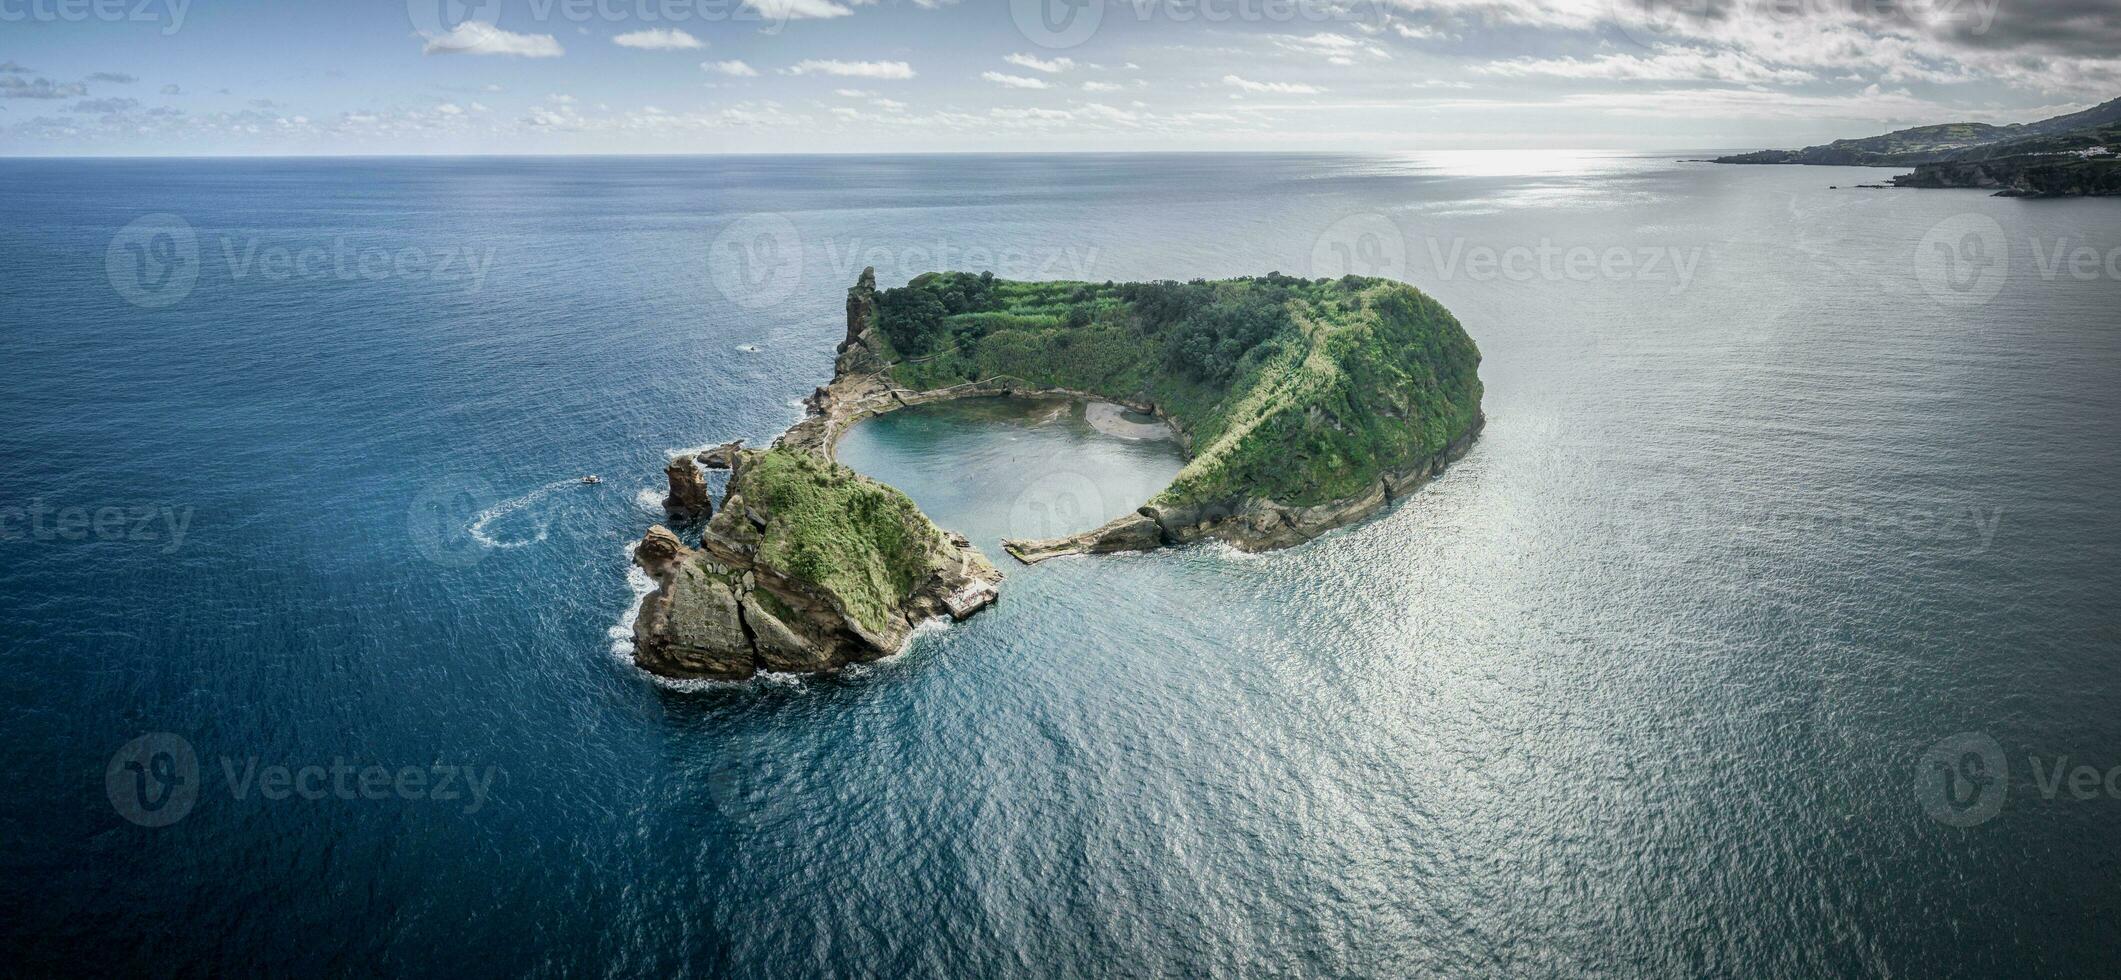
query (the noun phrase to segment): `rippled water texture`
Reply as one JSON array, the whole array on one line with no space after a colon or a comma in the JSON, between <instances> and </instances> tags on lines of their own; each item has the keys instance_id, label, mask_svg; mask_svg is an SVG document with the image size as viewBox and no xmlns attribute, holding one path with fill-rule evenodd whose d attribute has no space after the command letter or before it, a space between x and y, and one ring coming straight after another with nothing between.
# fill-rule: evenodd
<instances>
[{"instance_id":1,"label":"rippled water texture","mask_svg":"<svg viewBox=\"0 0 2121 980\"><path fill-rule=\"evenodd\" d=\"M2116 798L2042 791L2046 765L2121 765L2115 626L2121 281L2049 263L2058 248L2121 249L2121 201L2016 201L1958 192L1840 190L1881 172L1676 164L1671 157L1495 155L1386 158L1263 156L0 162L1 506L140 510L153 520L0 539L8 958L19 971L840 975L2098 975L2113 956ZM1483 348L1489 428L1467 460L1393 512L1295 550L1248 558L1216 548L1015 567L996 608L847 676L667 689L614 656L611 632L633 600L624 550L655 519L666 454L730 438L770 439L829 372L846 286L869 264L887 286L936 266L1091 280L1368 271L1405 277L1453 309ZM1170 477L1172 449L970 404L868 422L845 453L981 543L1124 511ZM1958 732L1993 741L2006 793L1993 814L1924 805L1925 751ZM338 765L419 770L428 787L271 799L250 772ZM175 750L112 755L159 731L196 757L195 802L169 827L142 826L134 779L169 774ZM432 798L440 767L493 778L481 797Z\"/></svg>"}]
</instances>

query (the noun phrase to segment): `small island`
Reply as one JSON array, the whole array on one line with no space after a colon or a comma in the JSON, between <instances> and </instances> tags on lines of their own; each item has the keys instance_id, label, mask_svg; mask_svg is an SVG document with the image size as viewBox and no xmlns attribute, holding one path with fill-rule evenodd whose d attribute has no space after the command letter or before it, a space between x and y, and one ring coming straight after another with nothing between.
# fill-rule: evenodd
<instances>
[{"instance_id":1,"label":"small island","mask_svg":"<svg viewBox=\"0 0 2121 980\"><path fill-rule=\"evenodd\" d=\"M865 270L847 296L847 327L831 381L806 398L807 415L762 451L734 443L670 462L668 511L679 526L704 523L695 549L667 526L651 528L634 557L656 583L635 622L635 660L643 669L670 677L740 679L761 671L818 672L895 654L919 623L944 615L962 620L997 600L1002 575L965 537L939 529L903 494L835 462L839 438L860 420L912 405L965 397L1055 395L1116 404L1159 419L1176 432L1188 461L1171 484L1132 513L1071 538L1003 542L1009 554L1027 564L1067 555L1147 550L1212 539L1249 551L1289 547L1371 515L1413 492L1470 449L1483 424L1478 349L1454 317L1431 298L1403 282L1361 277L1321 280L1271 275L1219 281L1112 283L1006 281L987 274L929 273L898 289L876 290L873 270ZM701 467L730 472L722 503L712 501Z\"/></svg>"}]
</instances>

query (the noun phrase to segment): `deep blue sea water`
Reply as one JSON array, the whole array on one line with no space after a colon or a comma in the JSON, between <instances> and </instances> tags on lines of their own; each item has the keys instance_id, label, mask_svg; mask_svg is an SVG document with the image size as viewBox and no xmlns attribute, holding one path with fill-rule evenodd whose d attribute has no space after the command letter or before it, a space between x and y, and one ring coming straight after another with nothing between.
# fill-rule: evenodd
<instances>
[{"instance_id":1,"label":"deep blue sea water","mask_svg":"<svg viewBox=\"0 0 2121 980\"><path fill-rule=\"evenodd\" d=\"M4 925L10 970L560 975L2066 976L2111 972L2121 837L2121 567L2121 201L2019 201L1966 192L1845 190L1881 171L1688 165L1663 155L1435 154L1415 157L1189 156L0 161L0 636L4 636ZM781 431L829 369L847 284L868 264L888 287L935 266L1093 280L1285 273L1398 275L1446 303L1483 348L1489 427L1474 453L1409 504L1297 550L1249 557L1214 548L1017 567L997 608L846 676L668 688L630 668L613 636L636 597L624 548L656 519L661 464L672 450ZM987 544L1021 524L1124 510L1177 465L1166 450L994 412L884 418L849 437L848 458ZM320 774L268 799L267 772Z\"/></svg>"}]
</instances>

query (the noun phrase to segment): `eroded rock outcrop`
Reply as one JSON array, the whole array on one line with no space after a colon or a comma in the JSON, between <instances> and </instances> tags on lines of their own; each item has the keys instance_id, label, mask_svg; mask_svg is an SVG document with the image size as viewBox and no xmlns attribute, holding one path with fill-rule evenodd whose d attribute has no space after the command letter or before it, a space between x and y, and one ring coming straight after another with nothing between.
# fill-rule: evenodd
<instances>
[{"instance_id":1,"label":"eroded rock outcrop","mask_svg":"<svg viewBox=\"0 0 2121 980\"><path fill-rule=\"evenodd\" d=\"M734 450L732 478L722 507L702 533L700 548L688 547L668 528L652 527L635 551L636 561L656 583L635 624L635 661L650 672L678 678L742 679L762 670L800 673L826 671L898 652L919 623L945 614L970 615L992 600L1002 576L965 538L937 529L905 495L810 452L782 448L762 452Z\"/></svg>"},{"instance_id":2,"label":"eroded rock outcrop","mask_svg":"<svg viewBox=\"0 0 2121 980\"><path fill-rule=\"evenodd\" d=\"M712 499L705 477L692 454L684 454L673 458L664 468L670 489L664 501L665 511L678 523L689 523L710 518L713 511Z\"/></svg>"}]
</instances>

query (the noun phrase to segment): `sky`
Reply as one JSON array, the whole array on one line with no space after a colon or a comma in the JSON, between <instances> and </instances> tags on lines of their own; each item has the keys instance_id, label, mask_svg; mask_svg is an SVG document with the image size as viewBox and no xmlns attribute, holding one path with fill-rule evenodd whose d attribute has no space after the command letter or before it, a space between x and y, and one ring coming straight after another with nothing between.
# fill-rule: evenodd
<instances>
[{"instance_id":1,"label":"sky","mask_svg":"<svg viewBox=\"0 0 2121 980\"><path fill-rule=\"evenodd\" d=\"M1531 148L1730 149L1797 146L1927 123L2028 121L2121 97L2121 0L0 0L0 155L301 155L1243 150L1364 151Z\"/></svg>"}]
</instances>

